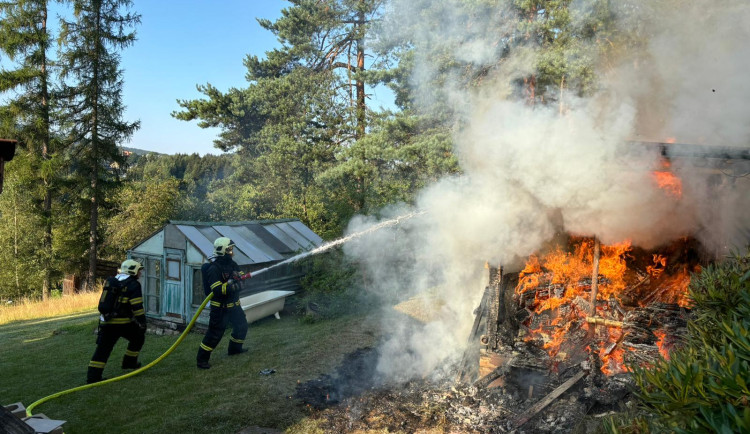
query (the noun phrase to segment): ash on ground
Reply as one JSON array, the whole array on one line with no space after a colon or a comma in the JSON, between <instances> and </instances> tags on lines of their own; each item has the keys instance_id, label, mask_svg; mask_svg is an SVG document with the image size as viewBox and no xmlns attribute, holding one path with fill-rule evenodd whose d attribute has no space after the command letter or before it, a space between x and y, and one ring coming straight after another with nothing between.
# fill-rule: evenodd
<instances>
[{"instance_id":1,"label":"ash on ground","mask_svg":"<svg viewBox=\"0 0 750 434\"><path fill-rule=\"evenodd\" d=\"M383 432L520 433L554 433L559 434L591 432L601 421L600 416L616 411L624 411L633 405L629 392L632 382L628 374L606 377L593 370L554 399L549 399L550 393L581 372L579 365L564 372L544 372L513 368L505 375L505 384L498 387L477 387L472 384L456 382L457 367L447 366L442 380L417 379L406 383L392 384L378 379L375 369L379 353L373 348L364 348L347 355L335 372L298 385L295 397L311 409L311 417L318 420L320 427L330 433L379 431ZM546 398L550 403L540 410L534 410Z\"/></svg>"}]
</instances>

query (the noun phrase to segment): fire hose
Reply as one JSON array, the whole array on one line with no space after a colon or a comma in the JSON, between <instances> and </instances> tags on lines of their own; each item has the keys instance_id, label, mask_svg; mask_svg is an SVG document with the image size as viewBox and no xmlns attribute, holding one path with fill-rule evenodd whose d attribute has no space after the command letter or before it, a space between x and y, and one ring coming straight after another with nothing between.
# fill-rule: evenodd
<instances>
[{"instance_id":1,"label":"fire hose","mask_svg":"<svg viewBox=\"0 0 750 434\"><path fill-rule=\"evenodd\" d=\"M129 373L98 382L84 385L58 392L38 400L27 407L26 412L27 416L32 416L32 410L37 406L48 401L64 395L115 382L134 376L153 367L169 355L184 339L195 323L200 314L208 303L214 297L212 291L205 299L199 307L188 325L172 346L159 357L153 361L146 365ZM240 277L241 280L248 278L250 273Z\"/></svg>"},{"instance_id":2,"label":"fire hose","mask_svg":"<svg viewBox=\"0 0 750 434\"><path fill-rule=\"evenodd\" d=\"M139 368L132 372L109 379L64 390L45 397L33 403L26 408L26 416L31 416L31 411L38 405L67 394L80 391L126 379L139 374L144 371L151 368L166 358L183 341L192 328L201 313L208 303L215 294L211 291L195 313L185 329L172 346L154 361L145 366ZM235 281L242 281L253 276L249 272L244 274L232 276Z\"/></svg>"},{"instance_id":3,"label":"fire hose","mask_svg":"<svg viewBox=\"0 0 750 434\"><path fill-rule=\"evenodd\" d=\"M43 403L67 394L100 386L125 379L136 375L154 366L169 355L184 339L193 326L202 311L206 305L214 295L212 291L205 299L197 310L190 322L182 333L171 347L158 358L146 365L129 373L98 382L84 385L58 392L38 400L30 405L26 410L27 416L32 416L32 410L37 406Z\"/></svg>"},{"instance_id":4,"label":"fire hose","mask_svg":"<svg viewBox=\"0 0 750 434\"><path fill-rule=\"evenodd\" d=\"M43 398L31 404L26 410L27 416L32 416L32 410L37 406L48 401L67 394L107 384L129 378L149 369L157 364L171 353L184 339L192 328L200 314L208 303L213 297L214 293L210 292L199 307L189 323L185 329L172 346L159 357L153 361L146 365L127 374L98 382L84 385L58 392ZM232 276L237 281L242 281L252 277L251 273Z\"/></svg>"}]
</instances>

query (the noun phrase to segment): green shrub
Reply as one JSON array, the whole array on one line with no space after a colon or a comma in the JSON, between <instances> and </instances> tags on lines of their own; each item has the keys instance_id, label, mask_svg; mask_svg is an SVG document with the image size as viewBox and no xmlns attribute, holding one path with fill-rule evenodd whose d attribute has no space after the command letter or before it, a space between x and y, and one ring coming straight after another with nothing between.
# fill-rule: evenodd
<instances>
[{"instance_id":1,"label":"green shrub","mask_svg":"<svg viewBox=\"0 0 750 434\"><path fill-rule=\"evenodd\" d=\"M693 307L686 340L684 346L671 354L670 360L660 360L655 366L633 367L635 380L638 387L637 394L647 415L645 419L654 431L689 433L721 433L750 432L750 337L750 253L743 256L735 255L720 263L706 267L700 274L693 276L689 289Z\"/></svg>"},{"instance_id":2,"label":"green shrub","mask_svg":"<svg viewBox=\"0 0 750 434\"><path fill-rule=\"evenodd\" d=\"M370 305L360 288L362 288L360 275L355 264L348 260L340 249L333 249L323 254L312 256L309 270L301 282L303 292L297 299L297 312L303 315L303 321L311 322L343 315L349 313L361 312L363 307Z\"/></svg>"}]
</instances>

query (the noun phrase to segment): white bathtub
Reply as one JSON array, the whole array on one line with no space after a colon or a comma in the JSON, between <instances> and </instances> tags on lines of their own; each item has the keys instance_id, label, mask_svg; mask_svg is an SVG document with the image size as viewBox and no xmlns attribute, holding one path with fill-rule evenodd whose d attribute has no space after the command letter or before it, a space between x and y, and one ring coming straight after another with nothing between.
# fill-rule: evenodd
<instances>
[{"instance_id":1,"label":"white bathtub","mask_svg":"<svg viewBox=\"0 0 750 434\"><path fill-rule=\"evenodd\" d=\"M251 323L267 316L273 315L280 320L279 312L283 309L286 297L296 293L293 291L269 290L241 298L240 303L248 323Z\"/></svg>"}]
</instances>

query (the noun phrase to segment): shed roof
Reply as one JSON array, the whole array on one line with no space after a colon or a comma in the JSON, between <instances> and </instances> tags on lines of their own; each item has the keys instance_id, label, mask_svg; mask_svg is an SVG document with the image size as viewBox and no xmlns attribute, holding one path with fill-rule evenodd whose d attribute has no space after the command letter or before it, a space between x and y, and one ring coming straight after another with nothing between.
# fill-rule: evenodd
<instances>
[{"instance_id":1,"label":"shed roof","mask_svg":"<svg viewBox=\"0 0 750 434\"><path fill-rule=\"evenodd\" d=\"M196 222L170 221L191 243L207 257L213 256L213 243L216 238L222 236L230 238L235 244L235 254L233 258L238 265L246 265L280 261L292 256L296 253L311 250L321 245L323 240L299 220L291 219L271 220L232 222Z\"/></svg>"}]
</instances>

